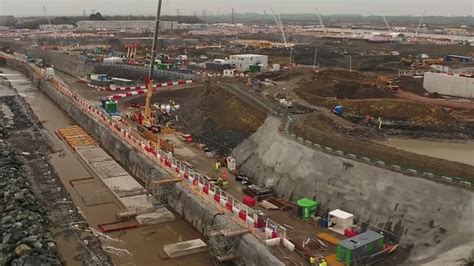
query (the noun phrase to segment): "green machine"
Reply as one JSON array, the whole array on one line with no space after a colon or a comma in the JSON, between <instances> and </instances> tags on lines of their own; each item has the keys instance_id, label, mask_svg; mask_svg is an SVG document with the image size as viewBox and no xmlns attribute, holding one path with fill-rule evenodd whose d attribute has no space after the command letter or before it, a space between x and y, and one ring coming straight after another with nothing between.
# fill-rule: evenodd
<instances>
[{"instance_id":1,"label":"green machine","mask_svg":"<svg viewBox=\"0 0 474 266\"><path fill-rule=\"evenodd\" d=\"M306 198L302 198L297 201L298 211L298 217L302 218L303 219L308 219L316 214L317 211L319 206L319 202Z\"/></svg>"},{"instance_id":2,"label":"green machine","mask_svg":"<svg viewBox=\"0 0 474 266\"><path fill-rule=\"evenodd\" d=\"M250 65L249 67L249 71L252 73L256 73L261 71L261 66L257 65Z\"/></svg>"}]
</instances>

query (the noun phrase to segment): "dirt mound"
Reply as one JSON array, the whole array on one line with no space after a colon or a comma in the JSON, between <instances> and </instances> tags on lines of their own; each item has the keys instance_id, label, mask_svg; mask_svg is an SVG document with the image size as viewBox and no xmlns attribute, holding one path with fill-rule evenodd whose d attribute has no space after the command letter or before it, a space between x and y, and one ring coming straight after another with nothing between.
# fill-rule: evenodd
<instances>
[{"instance_id":1,"label":"dirt mound","mask_svg":"<svg viewBox=\"0 0 474 266\"><path fill-rule=\"evenodd\" d=\"M337 105L343 105L346 111L347 112L362 116L369 115L373 117L381 117L385 119L403 121L409 121L414 124L420 126L431 127L454 126L456 123L454 119L446 112L442 108L438 106L428 104L402 101L398 100L341 100L329 100L324 103L325 105L330 108Z\"/></svg>"},{"instance_id":2,"label":"dirt mound","mask_svg":"<svg viewBox=\"0 0 474 266\"><path fill-rule=\"evenodd\" d=\"M382 98L393 98L394 95L376 87L375 84L376 77L368 76L358 72L352 72L344 70L327 70L316 74L300 82L295 90L297 94L313 95L321 97L334 97L338 99L359 99Z\"/></svg>"},{"instance_id":3,"label":"dirt mound","mask_svg":"<svg viewBox=\"0 0 474 266\"><path fill-rule=\"evenodd\" d=\"M416 79L409 77L400 77L398 81L398 84L402 90L407 91L414 93L418 95L422 95L422 96L428 93L423 87L423 79Z\"/></svg>"},{"instance_id":4,"label":"dirt mound","mask_svg":"<svg viewBox=\"0 0 474 266\"><path fill-rule=\"evenodd\" d=\"M201 142L212 148L217 150L222 153L226 154L258 129L263 123L267 115L255 109L254 109L240 100L235 96L217 87L206 88L202 87L185 90L164 91L153 96L152 101L162 103L172 100L181 106L180 110L176 113L178 116L178 122L173 121L183 132L190 133ZM137 98L132 100L128 100L125 104L138 103L143 104L144 98Z\"/></svg>"}]
</instances>

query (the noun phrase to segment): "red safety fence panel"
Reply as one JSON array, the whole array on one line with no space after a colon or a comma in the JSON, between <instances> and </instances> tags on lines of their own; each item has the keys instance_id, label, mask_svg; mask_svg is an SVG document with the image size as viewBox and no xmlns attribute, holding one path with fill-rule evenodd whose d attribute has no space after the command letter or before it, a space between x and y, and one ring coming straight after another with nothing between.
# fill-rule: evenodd
<instances>
[{"instance_id":1,"label":"red safety fence panel","mask_svg":"<svg viewBox=\"0 0 474 266\"><path fill-rule=\"evenodd\" d=\"M245 221L246 221L247 216L245 212L244 211L240 211L239 214L239 218Z\"/></svg>"}]
</instances>

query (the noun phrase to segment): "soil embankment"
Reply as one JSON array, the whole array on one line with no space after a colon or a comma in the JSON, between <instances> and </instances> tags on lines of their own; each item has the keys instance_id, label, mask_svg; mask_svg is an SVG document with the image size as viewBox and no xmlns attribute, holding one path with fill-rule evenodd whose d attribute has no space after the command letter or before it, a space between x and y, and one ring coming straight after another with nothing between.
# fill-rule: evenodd
<instances>
[{"instance_id":1,"label":"soil embankment","mask_svg":"<svg viewBox=\"0 0 474 266\"><path fill-rule=\"evenodd\" d=\"M427 263L436 259L441 254L447 254L452 250L460 247L468 256L472 248L469 244L474 236L474 215L471 204L474 200L474 194L472 190L404 174L360 162L331 155L304 145L279 133L281 122L275 118L268 118L260 129L236 148L233 152L243 171L254 177L258 183L272 186L276 191L278 196L293 201L303 197L313 198L321 203L319 215L324 215L328 211L339 208L354 214L358 222L369 224L388 230L387 236L399 238L402 250L411 252L410 262L414 264ZM449 257L450 262L455 262L460 257Z\"/></svg>"},{"instance_id":2,"label":"soil embankment","mask_svg":"<svg viewBox=\"0 0 474 266\"><path fill-rule=\"evenodd\" d=\"M227 154L240 143L248 137L262 125L266 117L266 114L241 101L238 97L216 86L170 91L164 91L153 95L152 102L165 103L172 101L180 105L180 109L176 114L178 117L178 121L173 121L182 131L193 135L199 142L204 143L212 149L217 150L223 154ZM133 103L140 104L144 103L143 97L128 100L126 99L122 100L125 106Z\"/></svg>"}]
</instances>

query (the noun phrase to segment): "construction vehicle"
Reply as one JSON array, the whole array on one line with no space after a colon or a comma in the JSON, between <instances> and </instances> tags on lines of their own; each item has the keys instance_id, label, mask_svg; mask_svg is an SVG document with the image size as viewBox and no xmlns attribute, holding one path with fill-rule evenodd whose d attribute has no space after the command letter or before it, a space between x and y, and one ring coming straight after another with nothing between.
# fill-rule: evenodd
<instances>
[{"instance_id":1,"label":"construction vehicle","mask_svg":"<svg viewBox=\"0 0 474 266\"><path fill-rule=\"evenodd\" d=\"M429 67L431 65L439 65L443 64L443 58L432 59L428 58L422 59L409 58L405 57L401 57L400 62L400 64L404 66L409 67L409 69L413 69Z\"/></svg>"},{"instance_id":2,"label":"construction vehicle","mask_svg":"<svg viewBox=\"0 0 474 266\"><path fill-rule=\"evenodd\" d=\"M147 90L145 104L144 113L142 123L142 125L150 129L152 126L156 125L156 120L153 116L151 108L151 99L153 91L152 85L153 81L154 80L149 79L147 82Z\"/></svg>"},{"instance_id":3,"label":"construction vehicle","mask_svg":"<svg viewBox=\"0 0 474 266\"><path fill-rule=\"evenodd\" d=\"M391 79L385 76L378 76L376 80L376 84L375 84L377 88L385 90L386 92L395 93L398 91L399 87L398 85L394 85L393 83L393 79Z\"/></svg>"}]
</instances>

